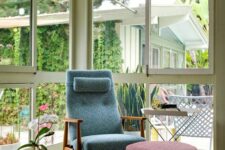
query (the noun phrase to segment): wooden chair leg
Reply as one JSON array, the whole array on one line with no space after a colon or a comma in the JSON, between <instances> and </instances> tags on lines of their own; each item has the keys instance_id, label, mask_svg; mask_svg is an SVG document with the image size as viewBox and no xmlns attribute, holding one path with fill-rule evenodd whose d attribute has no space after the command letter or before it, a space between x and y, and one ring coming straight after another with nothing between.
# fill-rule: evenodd
<instances>
[{"instance_id":1,"label":"wooden chair leg","mask_svg":"<svg viewBox=\"0 0 225 150\"><path fill-rule=\"evenodd\" d=\"M81 141L81 135L80 124L77 124L77 150L81 150L82 146Z\"/></svg>"},{"instance_id":2,"label":"wooden chair leg","mask_svg":"<svg viewBox=\"0 0 225 150\"><path fill-rule=\"evenodd\" d=\"M144 120L141 120L140 123L140 131L141 133L140 132L141 137L145 137L144 128Z\"/></svg>"},{"instance_id":3,"label":"wooden chair leg","mask_svg":"<svg viewBox=\"0 0 225 150\"><path fill-rule=\"evenodd\" d=\"M73 150L73 148L71 148L68 144L68 122L65 122L64 133L63 147L63 150Z\"/></svg>"}]
</instances>

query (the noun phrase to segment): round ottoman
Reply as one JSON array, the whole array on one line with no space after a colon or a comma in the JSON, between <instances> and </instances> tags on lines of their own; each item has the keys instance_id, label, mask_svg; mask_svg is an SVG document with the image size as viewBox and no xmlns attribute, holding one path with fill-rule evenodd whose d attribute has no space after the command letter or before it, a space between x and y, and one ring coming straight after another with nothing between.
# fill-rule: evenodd
<instances>
[{"instance_id":1,"label":"round ottoman","mask_svg":"<svg viewBox=\"0 0 225 150\"><path fill-rule=\"evenodd\" d=\"M197 150L197 148L188 144L186 144L178 142L164 142L154 141L152 142L140 142L128 145L126 148L126 150Z\"/></svg>"}]
</instances>

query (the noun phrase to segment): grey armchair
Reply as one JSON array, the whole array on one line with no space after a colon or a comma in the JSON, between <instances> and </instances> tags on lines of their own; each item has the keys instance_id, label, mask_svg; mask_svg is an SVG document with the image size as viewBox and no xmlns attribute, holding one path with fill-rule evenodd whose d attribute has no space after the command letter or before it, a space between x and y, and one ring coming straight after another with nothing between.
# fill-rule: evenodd
<instances>
[{"instance_id":1,"label":"grey armchair","mask_svg":"<svg viewBox=\"0 0 225 150\"><path fill-rule=\"evenodd\" d=\"M112 76L110 71L72 71L67 71L67 95L67 116L69 117L64 120L65 124L63 150L125 150L126 146L129 144L137 142L144 141L144 120L147 118L141 117L120 117L117 106L114 91L114 85L112 81ZM123 130L121 124L125 119L140 120L141 136L136 136L123 134ZM68 131L70 136L70 143L68 143Z\"/></svg>"}]
</instances>

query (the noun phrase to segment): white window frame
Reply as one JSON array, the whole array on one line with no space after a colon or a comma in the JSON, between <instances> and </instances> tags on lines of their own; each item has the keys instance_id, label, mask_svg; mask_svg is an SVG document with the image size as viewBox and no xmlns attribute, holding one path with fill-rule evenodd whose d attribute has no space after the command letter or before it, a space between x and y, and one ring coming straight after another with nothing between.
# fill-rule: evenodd
<instances>
[{"instance_id":1,"label":"white window frame","mask_svg":"<svg viewBox=\"0 0 225 150\"><path fill-rule=\"evenodd\" d=\"M161 59L162 59L162 66L163 68L165 64L166 64L165 59L163 59L164 57L165 58L166 53L170 54L169 55L169 68L164 68L166 69L170 69L171 63L171 50L166 48L162 48L162 54L163 54Z\"/></svg>"},{"instance_id":2,"label":"white window frame","mask_svg":"<svg viewBox=\"0 0 225 150\"><path fill-rule=\"evenodd\" d=\"M206 84L211 84L215 83L215 79L213 75L214 71L214 52L213 48L214 44L212 35L214 35L213 15L214 1L209 0L209 20L210 24L209 37L209 69L149 69L150 76L146 76L146 74L142 73L117 74L113 73L113 79L115 83L143 83L147 85L150 84L187 84L191 83ZM36 9L35 0L32 0L32 9L33 7L32 16L32 31L33 35L32 40L33 61L31 67L27 67L5 66L0 66L0 72L1 76L0 81L0 87L8 88L12 84L16 85L27 84L31 84L35 87L32 88L32 109L35 114L35 93L37 85L41 83L65 83L65 72L38 72L35 74L26 72L36 72L36 33L35 35L36 29ZM148 65L150 61L149 52L151 46L150 43L150 36L146 35L146 40L148 44L145 48L145 53L145 65ZM149 25L150 21L149 17L151 8L147 7L149 4L150 0L146 0L146 33L149 33ZM148 107L150 103L149 102L149 93L148 86L146 86L146 107ZM87 32L92 32L90 25ZM70 59L70 65L74 60L75 59ZM71 58L75 58L75 56L70 56ZM32 116L36 116L33 113ZM88 59L90 56L87 56ZM91 45L88 46L91 47Z\"/></svg>"},{"instance_id":3,"label":"white window frame","mask_svg":"<svg viewBox=\"0 0 225 150\"><path fill-rule=\"evenodd\" d=\"M161 65L161 58L160 55L161 57L161 52L159 47L153 46L152 45L151 52L151 67L154 68L159 68ZM154 50L157 50L158 52L158 62L157 66L153 66L153 61L154 63L153 58L154 60L154 55L153 54Z\"/></svg>"},{"instance_id":4,"label":"white window frame","mask_svg":"<svg viewBox=\"0 0 225 150\"><path fill-rule=\"evenodd\" d=\"M23 66L5 65L0 65L0 72L5 72L5 73L9 72L21 73L25 72L26 73L35 73L36 71L36 34L37 18L36 13L37 15L37 10L36 1L34 0L30 0L30 18L29 22L31 23L29 25L31 29L30 34L29 42L31 45L30 44L29 48L31 52L31 65L29 66Z\"/></svg>"},{"instance_id":5,"label":"white window frame","mask_svg":"<svg viewBox=\"0 0 225 150\"><path fill-rule=\"evenodd\" d=\"M178 58L177 52L173 51L175 50L170 50L170 68L175 69L177 68L177 63L178 59L177 56ZM173 61L172 58L175 58L176 60L174 63ZM173 65L175 65L173 68L171 64L173 63L175 64ZM175 57L172 56L175 55Z\"/></svg>"},{"instance_id":6,"label":"white window frame","mask_svg":"<svg viewBox=\"0 0 225 150\"><path fill-rule=\"evenodd\" d=\"M208 50L209 56L209 68L205 69L188 69L182 68L160 69L148 68L147 66L147 72L149 75L160 74L177 75L187 75L185 74L194 75L206 75L206 74L210 75L214 74L214 36L213 38L214 32L214 0L208 0L209 8L209 46ZM151 40L149 36L151 36L150 30L151 20L151 0L146 0L145 13L145 18L146 30L145 32L150 34L146 34L146 54L149 54L149 49L151 46ZM145 62L149 64L146 65L150 66L150 62L149 58L145 57Z\"/></svg>"}]
</instances>

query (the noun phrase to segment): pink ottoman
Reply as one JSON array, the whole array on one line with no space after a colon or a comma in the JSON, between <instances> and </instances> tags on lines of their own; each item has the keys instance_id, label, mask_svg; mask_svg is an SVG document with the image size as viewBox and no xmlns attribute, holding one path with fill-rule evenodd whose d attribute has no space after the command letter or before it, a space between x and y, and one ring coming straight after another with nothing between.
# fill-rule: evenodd
<instances>
[{"instance_id":1,"label":"pink ottoman","mask_svg":"<svg viewBox=\"0 0 225 150\"><path fill-rule=\"evenodd\" d=\"M128 145L126 148L126 150L197 150L197 148L192 146L191 145L178 142L161 142L155 141L153 142L140 142Z\"/></svg>"}]
</instances>

